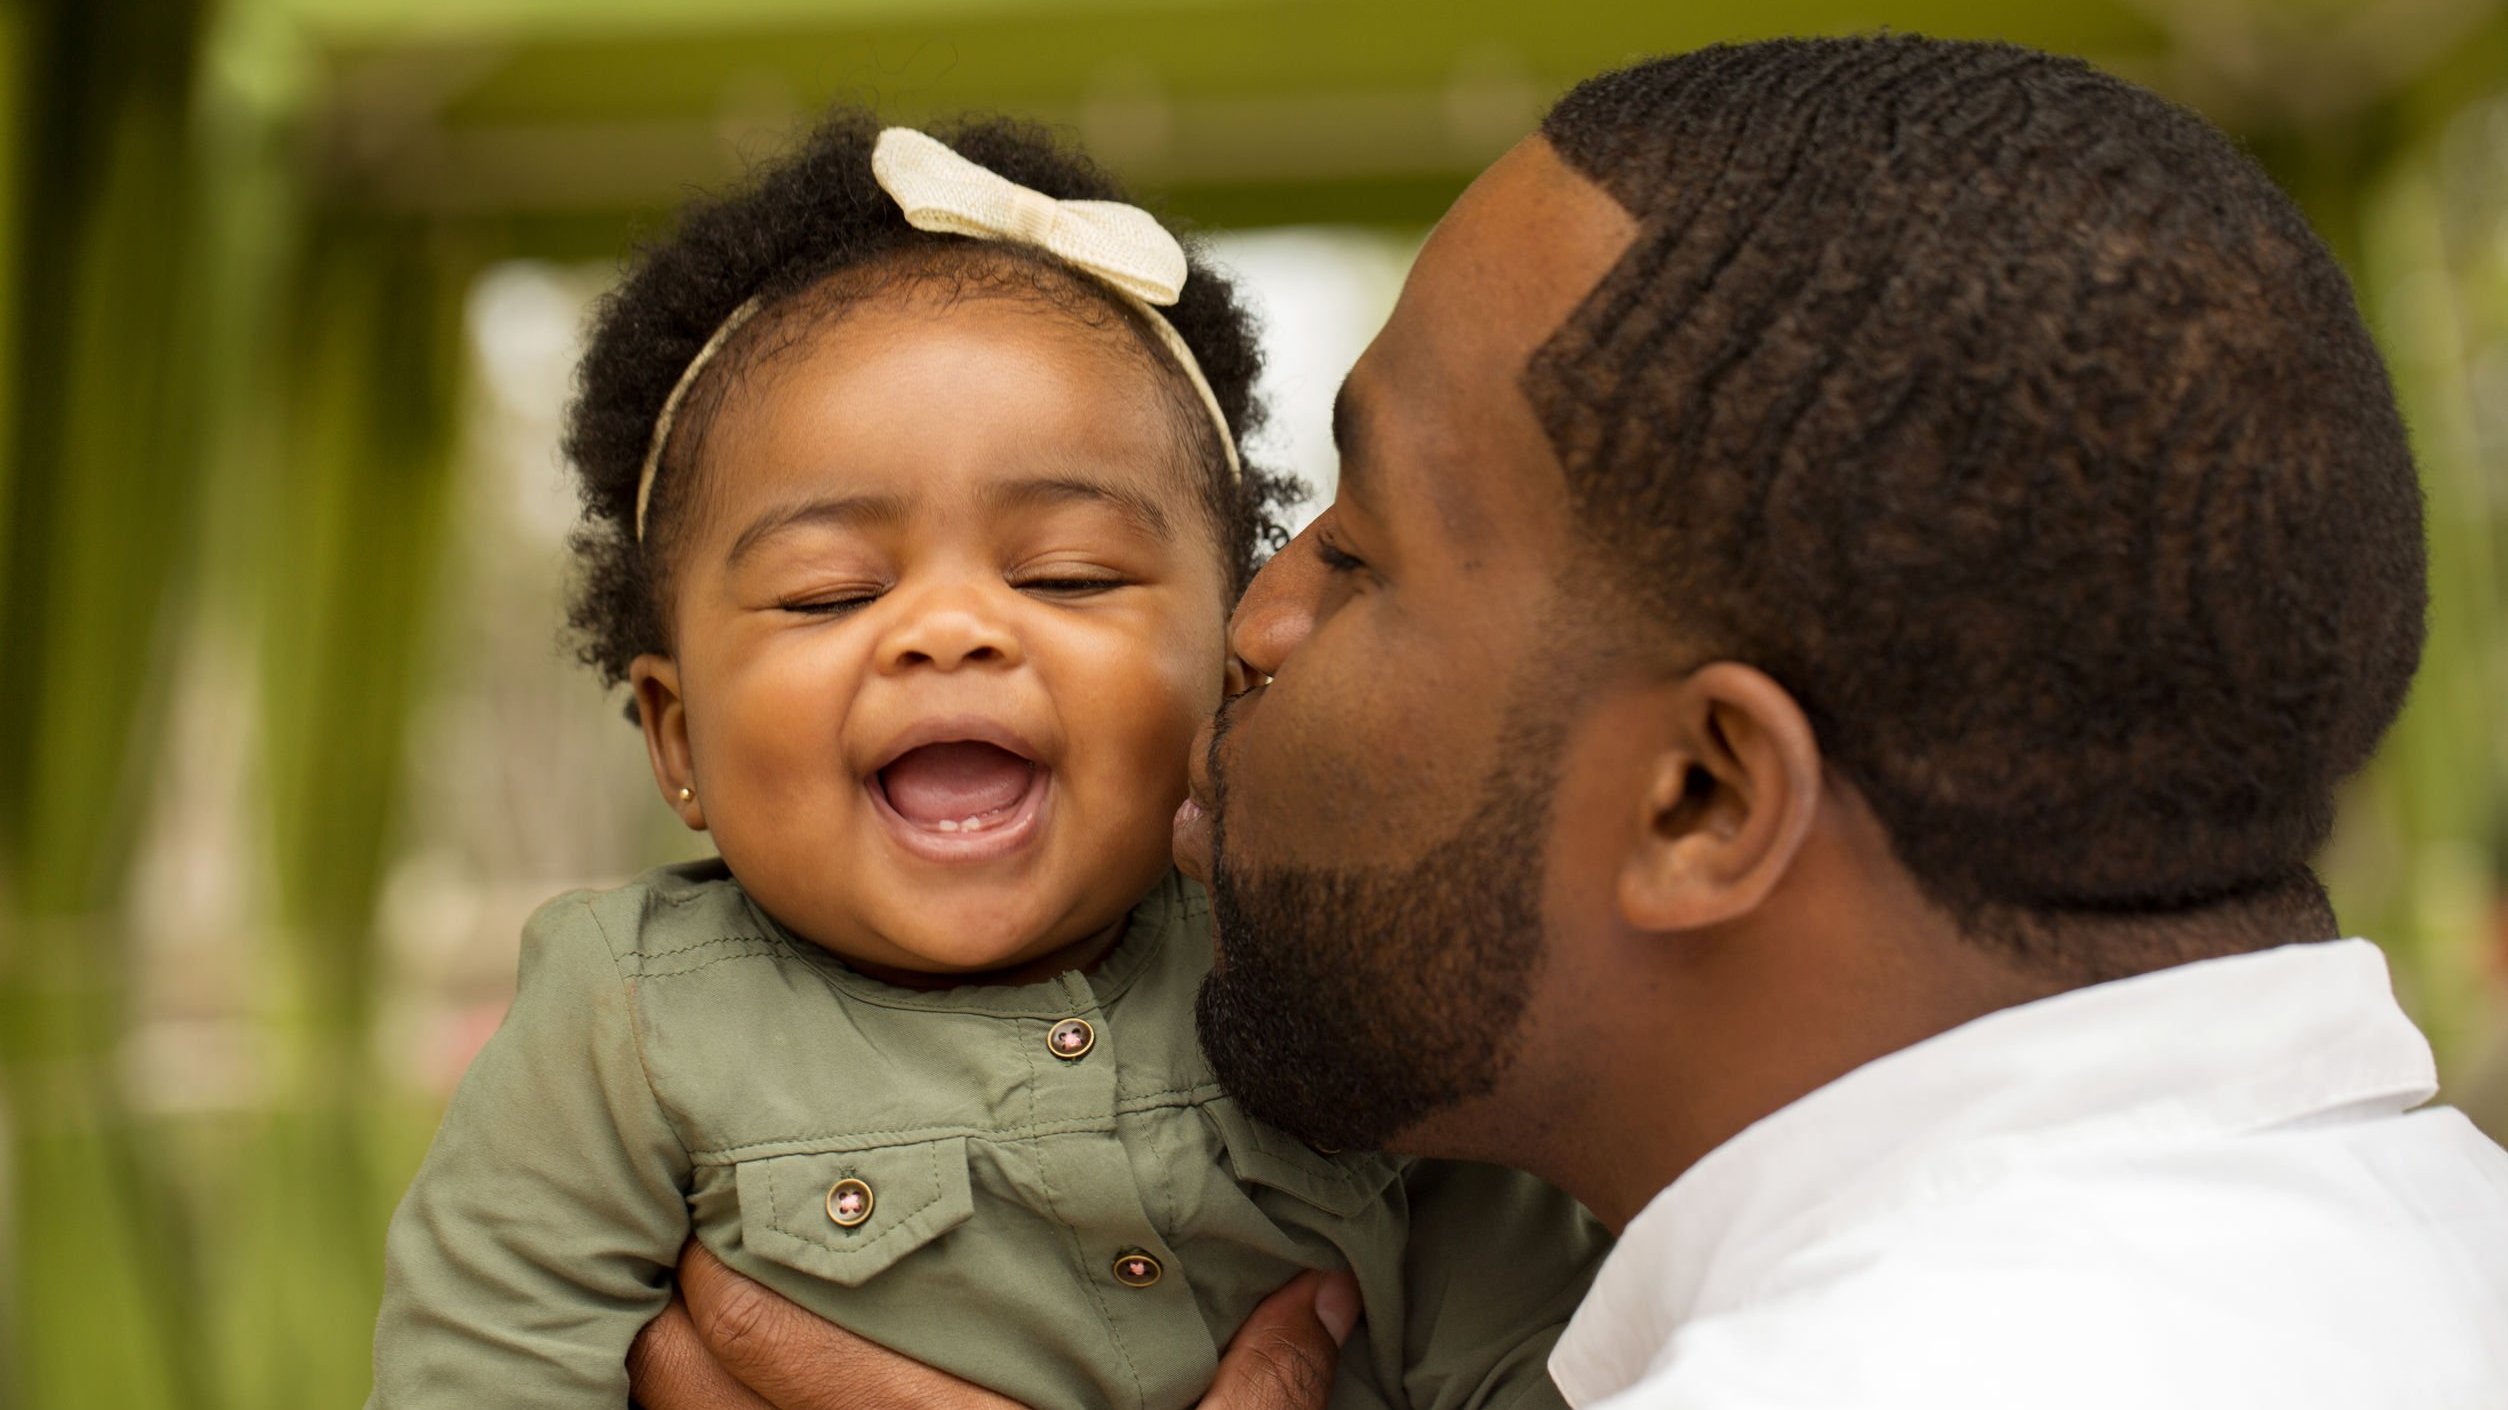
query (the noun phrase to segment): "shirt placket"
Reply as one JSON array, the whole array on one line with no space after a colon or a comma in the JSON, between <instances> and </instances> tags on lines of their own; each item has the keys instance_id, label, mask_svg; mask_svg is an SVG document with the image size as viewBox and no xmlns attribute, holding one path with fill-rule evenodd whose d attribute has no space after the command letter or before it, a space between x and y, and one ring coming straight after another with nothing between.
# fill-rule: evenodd
<instances>
[{"instance_id":1,"label":"shirt placket","mask_svg":"<svg viewBox=\"0 0 2508 1410\"><path fill-rule=\"evenodd\" d=\"M1036 1052L1034 1106L1038 1128L1037 1159L1054 1204L1052 1213L1064 1226L1078 1292L1095 1306L1140 1398L1149 1403L1188 1404L1206 1389L1215 1370L1215 1349L1191 1290L1188 1271L1154 1226L1131 1163L1117 1135L1118 1048L1110 1017L1085 977L1068 973L1055 981L1064 1011L1018 1025Z\"/></svg>"}]
</instances>

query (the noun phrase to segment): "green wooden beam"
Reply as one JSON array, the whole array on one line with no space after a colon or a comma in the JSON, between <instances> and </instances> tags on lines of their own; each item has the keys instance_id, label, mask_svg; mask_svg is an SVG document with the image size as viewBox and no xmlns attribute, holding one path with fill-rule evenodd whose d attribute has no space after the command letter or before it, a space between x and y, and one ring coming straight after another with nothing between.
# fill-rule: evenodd
<instances>
[{"instance_id":1,"label":"green wooden beam","mask_svg":"<svg viewBox=\"0 0 2508 1410\"><path fill-rule=\"evenodd\" d=\"M728 183L831 101L867 101L905 123L975 108L1030 116L1066 129L1136 185L1193 218L1239 224L1329 218L1415 223L1434 216L1460 185L1534 125L1550 100L1580 78L1638 57L1732 39L1869 28L1872 7L1861 0L1769 0L1741 15L1681 4L1534 6L1488 0L1208 0L1205 4L956 7L935 17L856 7L811 24L726 22L710 31L540 35L495 30L394 39L354 36L327 41L321 188L335 204L453 215L615 219L677 206L690 190ZM1949 35L2001 38L2088 55L2128 71L2153 64L2168 40L2142 13L2114 0L2019 8L1983 0L1911 0L1893 12L1899 27Z\"/></svg>"}]
</instances>

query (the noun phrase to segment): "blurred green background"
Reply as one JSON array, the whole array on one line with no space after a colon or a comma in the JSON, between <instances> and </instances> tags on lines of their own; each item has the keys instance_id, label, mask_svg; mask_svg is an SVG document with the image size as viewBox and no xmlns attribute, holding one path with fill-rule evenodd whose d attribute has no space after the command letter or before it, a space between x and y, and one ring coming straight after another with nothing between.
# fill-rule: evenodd
<instances>
[{"instance_id":1,"label":"blurred green background","mask_svg":"<svg viewBox=\"0 0 2508 1410\"><path fill-rule=\"evenodd\" d=\"M2508 8L2495 0L1766 0L1751 6L1467 0L161 0L0 4L0 592L0 1409L343 1406L363 1396L382 1227L459 1069L502 1012L520 919L544 896L698 850L655 803L637 739L556 642L569 500L552 447L584 301L688 192L732 180L831 98L873 100L902 121L973 106L1044 118L1078 137L1162 204L1211 230L1270 318L1281 431L1257 453L1329 481L1319 406L1387 303L1421 228L1569 82L1628 58L1735 37L1889 27L2070 50L2194 105L2237 134L2299 198L2352 272L2399 381L2431 504L2433 634L2409 715L2348 799L2325 869L2349 927L2386 943L2460 1104L2508 1121L2508 749L2495 713L2508 660L2499 562L2508 471Z\"/></svg>"}]
</instances>

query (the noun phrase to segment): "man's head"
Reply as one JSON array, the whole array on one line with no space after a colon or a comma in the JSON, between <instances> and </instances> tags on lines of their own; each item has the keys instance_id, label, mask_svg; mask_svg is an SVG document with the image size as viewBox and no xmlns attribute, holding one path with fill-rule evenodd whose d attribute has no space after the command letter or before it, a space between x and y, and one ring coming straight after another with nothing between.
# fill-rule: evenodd
<instances>
[{"instance_id":1,"label":"man's head","mask_svg":"<svg viewBox=\"0 0 2508 1410\"><path fill-rule=\"evenodd\" d=\"M1544 1005L1679 1014L1760 1002L1800 1023L1823 1011L1880 1032L1883 1009L1933 1015L2326 930L2308 860L2328 826L2333 785L2364 760L2403 699L2422 635L2419 495L2386 379L2340 273L2280 192L2202 121L2075 62L2005 47L1883 37L1714 48L1591 80L1467 194L1428 246L1395 314L1344 390L1342 496L1248 595L1236 644L1274 683L1236 708L1214 752L1223 969L1205 994L1205 1038L1225 1077L1270 1117L1341 1142L1387 1139L1510 1085L1515 1104L1572 1105L1575 1058Z\"/></svg>"}]
</instances>

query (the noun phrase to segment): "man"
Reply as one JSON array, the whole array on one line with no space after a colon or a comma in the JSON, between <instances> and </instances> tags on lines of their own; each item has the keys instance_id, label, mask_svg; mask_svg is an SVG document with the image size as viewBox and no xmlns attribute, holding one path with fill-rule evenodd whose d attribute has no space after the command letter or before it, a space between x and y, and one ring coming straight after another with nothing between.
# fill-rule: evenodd
<instances>
[{"instance_id":1,"label":"man","mask_svg":"<svg viewBox=\"0 0 2508 1410\"><path fill-rule=\"evenodd\" d=\"M2429 1049L2395 1005L2378 952L2341 934L2306 864L2328 828L2334 785L2366 759L2403 699L2423 635L2421 505L2391 393L2342 276L2282 195L2201 121L2072 61L2000 47L1884 37L1715 48L1591 80L1468 191L1425 248L1395 314L1343 388L1339 496L1248 593L1232 641L1263 684L1222 712L1179 827L1179 856L1211 877L1222 954L1199 1015L1211 1061L1249 1108L1310 1140L1511 1163L1560 1183L1623 1236L1551 1363L1571 1402L1634 1407L2499 1407L2508 1391L2508 1159L2432 1095ZM725 1363L799 1407L826 1377L907 1374L691 1262L689 1292ZM1338 1302L1306 1285L1265 1306L1224 1372L1213 1403L1314 1404ZM712 1367L683 1319L650 1339L647 1366Z\"/></svg>"}]
</instances>

